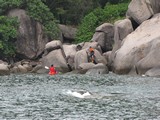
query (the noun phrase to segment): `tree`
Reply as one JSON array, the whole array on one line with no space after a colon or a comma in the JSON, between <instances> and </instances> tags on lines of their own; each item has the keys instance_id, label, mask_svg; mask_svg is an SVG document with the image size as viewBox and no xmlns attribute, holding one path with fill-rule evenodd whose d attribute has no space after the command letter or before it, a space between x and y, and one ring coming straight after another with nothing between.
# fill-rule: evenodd
<instances>
[{"instance_id":1,"label":"tree","mask_svg":"<svg viewBox=\"0 0 160 120\"><path fill-rule=\"evenodd\" d=\"M78 31L76 37L76 41L79 42L85 42L90 40L94 32L95 28L96 25L97 27L97 23L98 19L96 15L92 12L90 13L86 16L84 18L81 25L79 26Z\"/></svg>"},{"instance_id":2,"label":"tree","mask_svg":"<svg viewBox=\"0 0 160 120\"><path fill-rule=\"evenodd\" d=\"M17 18L9 18L5 16L0 16L0 51L1 55L3 55L7 57L10 56L14 56L15 52L15 48L13 42L14 44L15 39L17 36L17 29L16 29L18 26Z\"/></svg>"},{"instance_id":3,"label":"tree","mask_svg":"<svg viewBox=\"0 0 160 120\"><path fill-rule=\"evenodd\" d=\"M25 1L25 5L23 5L27 8L25 8L27 11L30 17L31 17L35 20L39 22L43 25L44 25L44 29L46 33L50 39L57 39L59 34L59 29L57 25L57 21L58 22L55 18L53 14L51 13L49 8L40 0L23 0Z\"/></svg>"},{"instance_id":4,"label":"tree","mask_svg":"<svg viewBox=\"0 0 160 120\"><path fill-rule=\"evenodd\" d=\"M94 9L100 6L99 1L100 0L43 0L44 3L49 7L51 11L54 15L60 22L60 24L61 24L78 25L81 21L83 17Z\"/></svg>"},{"instance_id":5,"label":"tree","mask_svg":"<svg viewBox=\"0 0 160 120\"><path fill-rule=\"evenodd\" d=\"M17 8L25 9L30 17L39 22L44 26L44 30L50 39L54 39L58 38L59 30L58 26L57 25L57 21L52 13L51 13L49 8L40 0L4 0L0 0L0 52L1 56L5 55L6 56L12 56L15 54L15 50L14 43L17 36L18 19L8 18L10 17L5 16L8 12L8 11L12 9Z\"/></svg>"},{"instance_id":6,"label":"tree","mask_svg":"<svg viewBox=\"0 0 160 120\"><path fill-rule=\"evenodd\" d=\"M112 23L113 23L117 20L124 18L125 15L127 10L128 6L129 3L122 3L118 4L114 4L116 5L109 4L105 4L107 5L103 8L105 9L99 8L98 8L93 11L87 15L83 18L82 22L79 27L78 30L76 37L76 41L77 43L85 41L86 42L90 40L91 40L92 37L96 28L97 27L101 24L105 22Z\"/></svg>"},{"instance_id":7,"label":"tree","mask_svg":"<svg viewBox=\"0 0 160 120\"><path fill-rule=\"evenodd\" d=\"M21 0L0 0L0 15L5 15L10 9L19 8L21 7L23 1Z\"/></svg>"}]
</instances>

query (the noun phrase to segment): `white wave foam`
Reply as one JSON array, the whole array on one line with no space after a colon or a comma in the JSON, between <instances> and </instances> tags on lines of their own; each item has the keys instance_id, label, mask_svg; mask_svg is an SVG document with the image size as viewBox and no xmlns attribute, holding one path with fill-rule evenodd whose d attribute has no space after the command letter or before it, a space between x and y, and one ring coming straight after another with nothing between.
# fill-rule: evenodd
<instances>
[{"instance_id":1,"label":"white wave foam","mask_svg":"<svg viewBox=\"0 0 160 120\"><path fill-rule=\"evenodd\" d=\"M91 95L88 91L84 92L85 91L74 91L68 90L67 93L68 94L72 96L80 98L84 98Z\"/></svg>"}]
</instances>

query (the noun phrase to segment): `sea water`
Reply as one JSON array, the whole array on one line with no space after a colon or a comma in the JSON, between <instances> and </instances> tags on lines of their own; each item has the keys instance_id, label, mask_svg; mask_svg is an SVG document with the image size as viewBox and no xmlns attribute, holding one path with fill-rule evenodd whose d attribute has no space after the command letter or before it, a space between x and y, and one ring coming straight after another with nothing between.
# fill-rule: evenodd
<instances>
[{"instance_id":1,"label":"sea water","mask_svg":"<svg viewBox=\"0 0 160 120\"><path fill-rule=\"evenodd\" d=\"M103 75L60 75L50 76L46 74L24 74L20 75L12 74L8 76L0 76L0 120L156 120L160 119L160 78L147 77L137 76L117 75L110 73L111 74Z\"/></svg>"}]
</instances>

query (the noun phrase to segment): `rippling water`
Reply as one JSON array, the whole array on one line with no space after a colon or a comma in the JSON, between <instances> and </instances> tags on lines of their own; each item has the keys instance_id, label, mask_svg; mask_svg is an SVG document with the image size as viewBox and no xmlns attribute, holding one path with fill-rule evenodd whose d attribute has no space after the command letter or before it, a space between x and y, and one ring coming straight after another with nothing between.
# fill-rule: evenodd
<instances>
[{"instance_id":1,"label":"rippling water","mask_svg":"<svg viewBox=\"0 0 160 120\"><path fill-rule=\"evenodd\" d=\"M114 120L112 119L122 120L126 119L127 120L133 119L140 120L156 120L160 119L160 78L142 77L124 76L120 76L112 74L100 76L78 75L58 75L54 76L44 75L27 74L21 75L0 76L0 120L64 120ZM88 91L92 94L88 96L83 98L77 97L71 94L68 94L68 91L72 92L82 90Z\"/></svg>"}]
</instances>

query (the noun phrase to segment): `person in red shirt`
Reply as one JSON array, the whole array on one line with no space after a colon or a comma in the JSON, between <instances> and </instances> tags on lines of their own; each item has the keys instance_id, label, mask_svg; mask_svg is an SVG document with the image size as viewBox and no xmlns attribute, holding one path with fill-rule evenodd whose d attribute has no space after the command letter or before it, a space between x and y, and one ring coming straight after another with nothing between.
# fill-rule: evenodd
<instances>
[{"instance_id":1,"label":"person in red shirt","mask_svg":"<svg viewBox=\"0 0 160 120\"><path fill-rule=\"evenodd\" d=\"M95 63L94 62L94 56L95 58L94 53L94 47L93 49L90 45L89 50L90 54L90 58L91 62Z\"/></svg>"},{"instance_id":2,"label":"person in red shirt","mask_svg":"<svg viewBox=\"0 0 160 120\"><path fill-rule=\"evenodd\" d=\"M57 70L56 72L54 65L53 67L53 63L49 69L50 70L49 75L53 75L57 74Z\"/></svg>"}]
</instances>

